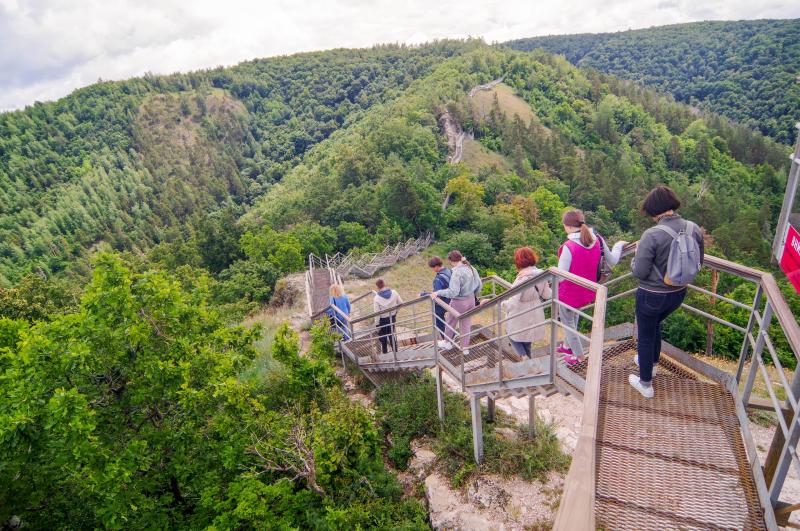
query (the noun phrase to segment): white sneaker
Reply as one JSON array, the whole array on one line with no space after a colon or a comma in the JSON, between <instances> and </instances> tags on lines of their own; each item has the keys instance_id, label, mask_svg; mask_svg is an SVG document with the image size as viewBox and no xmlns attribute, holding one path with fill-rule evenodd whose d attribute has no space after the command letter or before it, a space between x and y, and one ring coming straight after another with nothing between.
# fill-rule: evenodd
<instances>
[{"instance_id":1,"label":"white sneaker","mask_svg":"<svg viewBox=\"0 0 800 531\"><path fill-rule=\"evenodd\" d=\"M629 377L629 383L646 398L653 398L654 394L654 390L652 385L648 386L644 386L641 382L639 376L632 374Z\"/></svg>"},{"instance_id":2,"label":"white sneaker","mask_svg":"<svg viewBox=\"0 0 800 531\"><path fill-rule=\"evenodd\" d=\"M443 350L448 350L451 348L451 344L447 341L443 340L440 340L436 342L438 349Z\"/></svg>"},{"instance_id":3,"label":"white sneaker","mask_svg":"<svg viewBox=\"0 0 800 531\"><path fill-rule=\"evenodd\" d=\"M654 378L657 373L657 366L655 363L652 368L652 375ZM639 366L639 362L638 353L634 358L635 363L637 366L638 367Z\"/></svg>"}]
</instances>

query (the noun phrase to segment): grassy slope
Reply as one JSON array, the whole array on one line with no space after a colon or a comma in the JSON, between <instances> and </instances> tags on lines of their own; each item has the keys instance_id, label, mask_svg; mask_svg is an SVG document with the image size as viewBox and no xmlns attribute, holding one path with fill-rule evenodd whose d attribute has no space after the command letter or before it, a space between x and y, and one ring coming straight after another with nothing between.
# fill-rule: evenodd
<instances>
[{"instance_id":1,"label":"grassy slope","mask_svg":"<svg viewBox=\"0 0 800 531\"><path fill-rule=\"evenodd\" d=\"M505 84L501 83L490 90L478 92L472 99L472 103L476 118L485 121L491 110L496 96L501 112L505 114L507 118L512 119L516 116L520 117L526 126L532 121L538 123L539 121L529 104L516 94L512 88Z\"/></svg>"}]
</instances>

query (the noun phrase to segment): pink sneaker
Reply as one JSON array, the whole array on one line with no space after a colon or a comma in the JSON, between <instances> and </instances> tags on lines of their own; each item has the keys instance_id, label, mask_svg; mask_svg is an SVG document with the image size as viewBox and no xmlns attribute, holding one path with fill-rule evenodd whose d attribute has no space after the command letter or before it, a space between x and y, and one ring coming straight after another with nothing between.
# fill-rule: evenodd
<instances>
[{"instance_id":1,"label":"pink sneaker","mask_svg":"<svg viewBox=\"0 0 800 531\"><path fill-rule=\"evenodd\" d=\"M562 358L565 363L569 366L573 366L578 364L581 360L575 356L570 353L571 354L565 354L563 358Z\"/></svg>"},{"instance_id":2,"label":"pink sneaker","mask_svg":"<svg viewBox=\"0 0 800 531\"><path fill-rule=\"evenodd\" d=\"M573 354L572 350L564 347L563 343L561 343L555 351L561 354L572 356Z\"/></svg>"}]
</instances>

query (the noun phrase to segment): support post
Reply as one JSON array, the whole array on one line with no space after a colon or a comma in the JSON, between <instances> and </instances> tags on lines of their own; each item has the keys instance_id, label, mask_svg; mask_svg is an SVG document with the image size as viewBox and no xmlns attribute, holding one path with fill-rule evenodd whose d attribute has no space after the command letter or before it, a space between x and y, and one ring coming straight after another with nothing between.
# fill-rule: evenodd
<instances>
[{"instance_id":1,"label":"support post","mask_svg":"<svg viewBox=\"0 0 800 531\"><path fill-rule=\"evenodd\" d=\"M750 369L745 386L742 393L742 403L748 404L757 373L758 364L763 362L761 359L769 327L772 320L773 312L772 306L768 300L765 306L763 315L759 327L758 337L754 346Z\"/></svg>"},{"instance_id":2,"label":"support post","mask_svg":"<svg viewBox=\"0 0 800 531\"><path fill-rule=\"evenodd\" d=\"M770 497L774 507L777 502L785 480L792 458L789 452L795 450L798 440L798 412L791 414L791 403L787 398L786 403L786 410L777 414L783 414L789 431L789 445L786 444L786 439L779 425L776 429L764 465L764 472L765 480L770 490ZM800 366L795 371L792 381L790 390L796 398L800 392Z\"/></svg>"},{"instance_id":3,"label":"support post","mask_svg":"<svg viewBox=\"0 0 800 531\"><path fill-rule=\"evenodd\" d=\"M752 332L753 328L756 323L756 313L760 305L763 294L763 288L759 282L754 299L753 304L746 329L742 346L740 350L740 353L736 377L736 383L740 382L748 355L750 343L749 340L749 336Z\"/></svg>"},{"instance_id":4,"label":"support post","mask_svg":"<svg viewBox=\"0 0 800 531\"><path fill-rule=\"evenodd\" d=\"M536 435L536 424L535 399L535 395L529 393L528 398L529 405L528 412L528 435L533 439Z\"/></svg>"},{"instance_id":5,"label":"support post","mask_svg":"<svg viewBox=\"0 0 800 531\"><path fill-rule=\"evenodd\" d=\"M483 461L483 443L482 424L480 400L480 395L470 394L470 400L472 421L473 441L474 456L476 464L480 465Z\"/></svg>"},{"instance_id":6,"label":"support post","mask_svg":"<svg viewBox=\"0 0 800 531\"><path fill-rule=\"evenodd\" d=\"M435 376L436 386L437 402L437 406L438 414L440 422L444 422L445 409L444 408L443 384L442 379L442 370L441 366L437 365L434 372Z\"/></svg>"},{"instance_id":7,"label":"support post","mask_svg":"<svg viewBox=\"0 0 800 531\"><path fill-rule=\"evenodd\" d=\"M487 395L487 422L494 422L495 418L495 400Z\"/></svg>"},{"instance_id":8,"label":"support post","mask_svg":"<svg viewBox=\"0 0 800 531\"><path fill-rule=\"evenodd\" d=\"M795 451L800 437L800 430L798 424L798 411L791 419L789 415L784 416L789 429L788 438L784 438L782 430L778 427L772 441L765 465L765 479L769 486L770 500L774 508L777 504L792 461L792 455L789 453Z\"/></svg>"}]
</instances>

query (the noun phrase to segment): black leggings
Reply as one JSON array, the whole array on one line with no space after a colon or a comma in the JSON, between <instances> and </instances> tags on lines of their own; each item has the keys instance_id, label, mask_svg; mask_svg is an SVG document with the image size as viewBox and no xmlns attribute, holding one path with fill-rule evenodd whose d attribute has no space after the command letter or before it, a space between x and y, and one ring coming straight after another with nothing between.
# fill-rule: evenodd
<instances>
[{"instance_id":1,"label":"black leggings","mask_svg":"<svg viewBox=\"0 0 800 531\"><path fill-rule=\"evenodd\" d=\"M649 291L639 288L636 295L636 315L638 336L637 341L637 350L639 361L640 380L649 383L652 379L652 368L659 361L661 349L662 330L661 324L669 315L680 307L687 294L686 289L674 292L668 292L662 293Z\"/></svg>"},{"instance_id":2,"label":"black leggings","mask_svg":"<svg viewBox=\"0 0 800 531\"><path fill-rule=\"evenodd\" d=\"M389 350L389 344L391 344L392 351L397 351L397 346L395 332L395 327L396 315L393 315L379 318L378 327L379 340L381 345L381 352L386 354Z\"/></svg>"}]
</instances>

